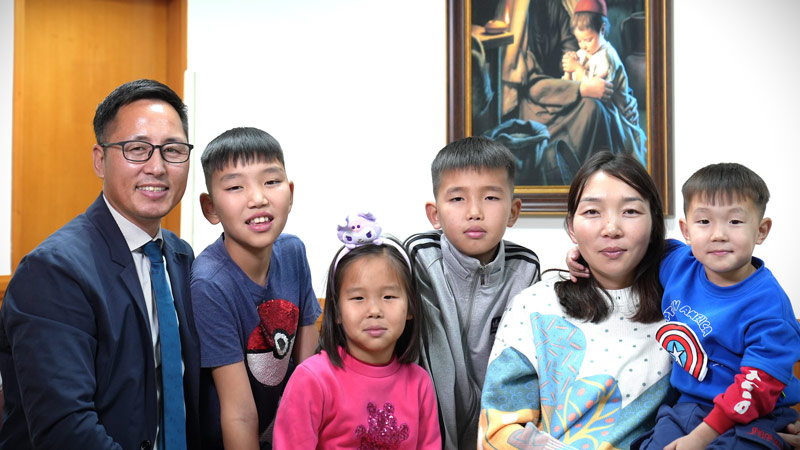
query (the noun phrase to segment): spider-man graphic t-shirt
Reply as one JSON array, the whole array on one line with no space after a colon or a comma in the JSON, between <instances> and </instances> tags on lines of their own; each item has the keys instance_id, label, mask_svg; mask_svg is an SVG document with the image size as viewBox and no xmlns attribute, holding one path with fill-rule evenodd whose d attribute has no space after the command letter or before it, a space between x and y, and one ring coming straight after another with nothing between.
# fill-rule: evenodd
<instances>
[{"instance_id":1,"label":"spider-man graphic t-shirt","mask_svg":"<svg viewBox=\"0 0 800 450\"><path fill-rule=\"evenodd\" d=\"M262 286L252 281L231 259L224 245L224 235L204 250L196 259L192 269L191 289L193 310L201 347L201 367L208 369L244 361L248 374L259 417L259 432L263 433L273 419L290 370L290 360L298 327L314 324L321 310L311 285L311 277L304 246L297 237L283 233L274 243L266 285ZM203 370L201 390L202 427L206 443L222 448L218 396L209 370Z\"/></svg>"}]
</instances>

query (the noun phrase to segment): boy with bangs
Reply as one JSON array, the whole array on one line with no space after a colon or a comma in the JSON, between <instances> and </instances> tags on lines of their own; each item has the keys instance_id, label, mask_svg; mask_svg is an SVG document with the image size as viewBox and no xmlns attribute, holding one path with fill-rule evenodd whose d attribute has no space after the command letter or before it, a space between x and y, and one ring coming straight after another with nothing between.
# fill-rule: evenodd
<instances>
[{"instance_id":1,"label":"boy with bangs","mask_svg":"<svg viewBox=\"0 0 800 450\"><path fill-rule=\"evenodd\" d=\"M509 298L539 280L539 264L536 254L530 250L502 239L506 228L513 226L519 216L522 201L514 197L515 157L503 145L482 137L468 137L449 144L438 153L431 166L435 202L426 202L426 215L436 231L413 235L405 241L414 269L414 274L421 298L426 330L423 334L420 364L431 374L437 395L444 449L476 449L481 395L489 355L500 320Z\"/></svg>"},{"instance_id":2,"label":"boy with bangs","mask_svg":"<svg viewBox=\"0 0 800 450\"><path fill-rule=\"evenodd\" d=\"M683 187L685 219L679 220L680 228L689 247L675 241L667 241L667 255L661 263L660 276L664 289L662 308L667 323L660 328L656 337L674 360L670 382L681 394L676 406L661 406L655 428L643 437L641 448L705 448L710 444L718 448L789 448L777 433L796 420L797 413L789 407L800 401L800 381L792 375L793 364L800 358L800 328L789 299L775 278L760 259L752 256L754 247L766 239L772 224L771 219L763 216L770 194L763 180L751 170L739 164L721 163L702 168L690 177Z\"/></svg>"},{"instance_id":3,"label":"boy with bangs","mask_svg":"<svg viewBox=\"0 0 800 450\"><path fill-rule=\"evenodd\" d=\"M225 132L210 142L201 159L208 191L200 196L203 214L211 224L222 223L223 234L198 256L192 268L191 293L200 344L202 374L201 403L205 448L227 448L248 449L269 448L269 437L265 432L274 418L290 369L290 362L296 365L314 353L319 338L315 323L321 309L312 288L310 272L303 244L297 237L282 233L293 202L293 183L287 179L282 150L279 143L266 132L253 128L235 128Z\"/></svg>"}]
</instances>

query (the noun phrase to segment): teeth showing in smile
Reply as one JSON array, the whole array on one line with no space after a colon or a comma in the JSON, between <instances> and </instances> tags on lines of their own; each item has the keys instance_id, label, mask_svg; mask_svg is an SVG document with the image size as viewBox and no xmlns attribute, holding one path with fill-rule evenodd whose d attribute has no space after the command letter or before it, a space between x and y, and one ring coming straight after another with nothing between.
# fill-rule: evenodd
<instances>
[{"instance_id":1,"label":"teeth showing in smile","mask_svg":"<svg viewBox=\"0 0 800 450\"><path fill-rule=\"evenodd\" d=\"M262 216L263 217L258 217L251 219L248 223L254 224L265 223L271 221L268 217Z\"/></svg>"},{"instance_id":2,"label":"teeth showing in smile","mask_svg":"<svg viewBox=\"0 0 800 450\"><path fill-rule=\"evenodd\" d=\"M137 188L140 190L155 192L158 192L166 190L166 188L164 187L146 186L145 186Z\"/></svg>"}]
</instances>

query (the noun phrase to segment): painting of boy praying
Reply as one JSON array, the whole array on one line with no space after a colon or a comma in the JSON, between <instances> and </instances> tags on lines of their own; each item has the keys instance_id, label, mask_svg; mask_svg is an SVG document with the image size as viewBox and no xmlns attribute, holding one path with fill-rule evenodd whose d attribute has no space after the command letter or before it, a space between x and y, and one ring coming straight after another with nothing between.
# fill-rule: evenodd
<instances>
[{"instance_id":1,"label":"painting of boy praying","mask_svg":"<svg viewBox=\"0 0 800 450\"><path fill-rule=\"evenodd\" d=\"M633 154L647 169L652 169L652 158L649 154L647 86L648 82L647 27L646 0L472 0L466 3L469 38L468 75L467 80L470 135L483 135L502 142L512 151L517 161L516 186L523 187L568 186L580 166L595 152L607 149L613 152Z\"/></svg>"}]
</instances>

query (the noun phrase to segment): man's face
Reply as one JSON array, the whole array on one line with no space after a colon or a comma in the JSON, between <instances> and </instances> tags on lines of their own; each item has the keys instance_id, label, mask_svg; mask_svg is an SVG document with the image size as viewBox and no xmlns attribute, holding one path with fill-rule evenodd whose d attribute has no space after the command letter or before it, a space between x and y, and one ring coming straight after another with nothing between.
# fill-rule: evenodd
<instances>
[{"instance_id":1,"label":"man's face","mask_svg":"<svg viewBox=\"0 0 800 450\"><path fill-rule=\"evenodd\" d=\"M435 202L426 204L426 210L430 223L437 229L441 228L449 241L462 253L480 260L483 265L491 261L507 227L513 226L519 216L521 201L514 198L509 185L507 172L502 168L494 169L485 168L480 170L470 169L448 171L443 173Z\"/></svg>"},{"instance_id":2,"label":"man's face","mask_svg":"<svg viewBox=\"0 0 800 450\"><path fill-rule=\"evenodd\" d=\"M120 146L112 146L105 149L96 144L93 148L93 160L95 173L103 180L103 191L110 204L127 219L151 235L155 235L162 219L181 199L185 190L190 163L169 163L163 160L158 150L154 151L150 159L145 162L132 162L125 159ZM120 108L115 119L109 126L105 134L105 143L110 143L131 140L141 140L157 145L173 142L188 142L180 118L176 110L165 102L158 100L137 100Z\"/></svg>"}]
</instances>

